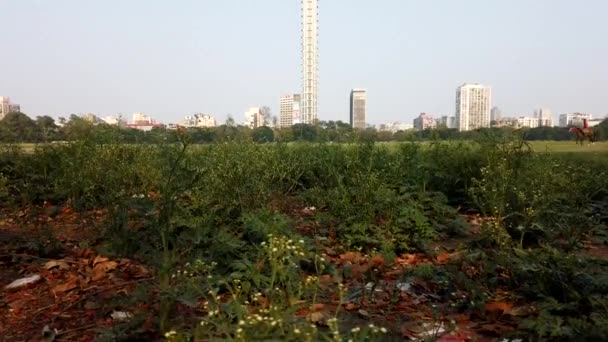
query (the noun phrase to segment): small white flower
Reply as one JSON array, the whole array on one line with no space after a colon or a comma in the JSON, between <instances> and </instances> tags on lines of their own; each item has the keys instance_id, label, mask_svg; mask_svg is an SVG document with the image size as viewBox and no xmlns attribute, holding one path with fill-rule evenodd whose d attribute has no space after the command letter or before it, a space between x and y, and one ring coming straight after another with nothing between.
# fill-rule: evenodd
<instances>
[{"instance_id":1,"label":"small white flower","mask_svg":"<svg viewBox=\"0 0 608 342\"><path fill-rule=\"evenodd\" d=\"M382 333L387 333L387 329L385 327L381 327L380 330Z\"/></svg>"}]
</instances>

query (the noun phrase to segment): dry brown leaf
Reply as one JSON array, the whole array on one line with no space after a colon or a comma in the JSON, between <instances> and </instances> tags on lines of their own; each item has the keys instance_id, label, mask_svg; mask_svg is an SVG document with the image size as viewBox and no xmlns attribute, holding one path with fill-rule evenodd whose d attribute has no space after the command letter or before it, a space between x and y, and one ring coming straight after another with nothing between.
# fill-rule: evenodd
<instances>
[{"instance_id":1,"label":"dry brown leaf","mask_svg":"<svg viewBox=\"0 0 608 342\"><path fill-rule=\"evenodd\" d=\"M70 268L69 264L64 261L58 260L50 260L52 261L48 261L44 266L45 269L50 270L56 267L58 267L63 270L68 269Z\"/></svg>"},{"instance_id":2,"label":"dry brown leaf","mask_svg":"<svg viewBox=\"0 0 608 342\"><path fill-rule=\"evenodd\" d=\"M372 261L373 265L376 267L384 266L385 265L385 261L383 257L381 255L377 255L373 257L371 261Z\"/></svg>"},{"instance_id":3,"label":"dry brown leaf","mask_svg":"<svg viewBox=\"0 0 608 342\"><path fill-rule=\"evenodd\" d=\"M345 307L345 310L349 311L356 310L358 307L355 303L349 302L350 303L346 303L344 307Z\"/></svg>"},{"instance_id":4,"label":"dry brown leaf","mask_svg":"<svg viewBox=\"0 0 608 342\"><path fill-rule=\"evenodd\" d=\"M310 309L311 312L315 312L322 311L324 309L325 305L321 303L316 303L318 304L313 304Z\"/></svg>"},{"instance_id":5,"label":"dry brown leaf","mask_svg":"<svg viewBox=\"0 0 608 342\"><path fill-rule=\"evenodd\" d=\"M53 293L58 294L64 293L72 290L78 287L78 282L79 284L78 278L75 276L70 276L70 278L65 282L54 287L52 290Z\"/></svg>"},{"instance_id":6,"label":"dry brown leaf","mask_svg":"<svg viewBox=\"0 0 608 342\"><path fill-rule=\"evenodd\" d=\"M446 263L450 260L452 256L450 253L444 252L445 253L439 254L436 258L437 262L440 264L444 264Z\"/></svg>"},{"instance_id":7,"label":"dry brown leaf","mask_svg":"<svg viewBox=\"0 0 608 342\"><path fill-rule=\"evenodd\" d=\"M113 261L104 261L106 262L101 262L97 264L96 264L91 273L91 280L93 281L97 281L102 279L105 278L108 272L113 270L117 268L118 264L117 262Z\"/></svg>"},{"instance_id":8,"label":"dry brown leaf","mask_svg":"<svg viewBox=\"0 0 608 342\"><path fill-rule=\"evenodd\" d=\"M321 311L322 312L314 312L309 315L309 318L311 322L316 323L320 323L324 322L325 318L325 313Z\"/></svg>"},{"instance_id":9,"label":"dry brown leaf","mask_svg":"<svg viewBox=\"0 0 608 342\"><path fill-rule=\"evenodd\" d=\"M97 264L108 261L109 259L105 257L100 256L96 256L93 262L93 266L94 268Z\"/></svg>"},{"instance_id":10,"label":"dry brown leaf","mask_svg":"<svg viewBox=\"0 0 608 342\"><path fill-rule=\"evenodd\" d=\"M507 313L512 310L513 306L511 303L503 302L490 302L485 305L485 311L491 313Z\"/></svg>"}]
</instances>

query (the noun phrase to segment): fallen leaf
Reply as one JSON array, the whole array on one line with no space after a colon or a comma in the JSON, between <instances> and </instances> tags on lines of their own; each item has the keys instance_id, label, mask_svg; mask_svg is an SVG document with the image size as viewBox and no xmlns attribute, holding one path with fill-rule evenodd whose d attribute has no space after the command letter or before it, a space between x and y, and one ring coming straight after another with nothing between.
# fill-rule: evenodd
<instances>
[{"instance_id":1,"label":"fallen leaf","mask_svg":"<svg viewBox=\"0 0 608 342\"><path fill-rule=\"evenodd\" d=\"M353 264L357 264L363 261L364 261L364 259L360 253L352 252L347 252L341 255L340 256L340 261L343 263L350 262Z\"/></svg>"},{"instance_id":2,"label":"fallen leaf","mask_svg":"<svg viewBox=\"0 0 608 342\"><path fill-rule=\"evenodd\" d=\"M452 256L450 253L445 252L441 254L439 254L436 258L437 262L440 264L444 264L448 262Z\"/></svg>"},{"instance_id":3,"label":"fallen leaf","mask_svg":"<svg viewBox=\"0 0 608 342\"><path fill-rule=\"evenodd\" d=\"M490 302L485 305L485 311L491 313L506 313L510 311L513 307L514 306L510 303L504 302Z\"/></svg>"},{"instance_id":4,"label":"fallen leaf","mask_svg":"<svg viewBox=\"0 0 608 342\"><path fill-rule=\"evenodd\" d=\"M53 288L52 291L56 294L64 293L74 289L78 287L78 278L74 276L70 276L70 278L64 283L58 285Z\"/></svg>"},{"instance_id":5,"label":"fallen leaf","mask_svg":"<svg viewBox=\"0 0 608 342\"><path fill-rule=\"evenodd\" d=\"M45 269L50 270L56 267L58 267L63 270L68 269L70 268L69 264L64 261L58 260L52 260L48 262L44 265L44 267Z\"/></svg>"},{"instance_id":6,"label":"fallen leaf","mask_svg":"<svg viewBox=\"0 0 608 342\"><path fill-rule=\"evenodd\" d=\"M372 260L371 260L374 266L379 267L385 265L385 261L383 257L381 255L377 255L373 257Z\"/></svg>"},{"instance_id":7,"label":"fallen leaf","mask_svg":"<svg viewBox=\"0 0 608 342\"><path fill-rule=\"evenodd\" d=\"M356 303L349 302L349 303L344 304L345 310L349 311L353 311L353 310L357 309L358 305L354 304Z\"/></svg>"},{"instance_id":8,"label":"fallen leaf","mask_svg":"<svg viewBox=\"0 0 608 342\"><path fill-rule=\"evenodd\" d=\"M322 311L324 309L325 305L321 303L317 303L312 305L310 310L312 311L310 312L315 312Z\"/></svg>"},{"instance_id":9,"label":"fallen leaf","mask_svg":"<svg viewBox=\"0 0 608 342\"><path fill-rule=\"evenodd\" d=\"M97 264L96 264L91 273L91 280L93 281L97 281L102 279L106 277L107 273L108 272L117 268L118 264L117 262L113 261L108 261L104 262L101 262Z\"/></svg>"},{"instance_id":10,"label":"fallen leaf","mask_svg":"<svg viewBox=\"0 0 608 342\"><path fill-rule=\"evenodd\" d=\"M325 313L321 311L322 312L314 312L312 313L308 316L310 321L314 323L320 323L324 322L325 318Z\"/></svg>"},{"instance_id":11,"label":"fallen leaf","mask_svg":"<svg viewBox=\"0 0 608 342\"><path fill-rule=\"evenodd\" d=\"M94 268L97 264L108 261L109 259L105 257L100 256L96 256L93 262L93 266Z\"/></svg>"},{"instance_id":12,"label":"fallen leaf","mask_svg":"<svg viewBox=\"0 0 608 342\"><path fill-rule=\"evenodd\" d=\"M412 265L416 264L417 258L418 257L414 254L406 254L401 257L396 259L396 263L401 264Z\"/></svg>"}]
</instances>

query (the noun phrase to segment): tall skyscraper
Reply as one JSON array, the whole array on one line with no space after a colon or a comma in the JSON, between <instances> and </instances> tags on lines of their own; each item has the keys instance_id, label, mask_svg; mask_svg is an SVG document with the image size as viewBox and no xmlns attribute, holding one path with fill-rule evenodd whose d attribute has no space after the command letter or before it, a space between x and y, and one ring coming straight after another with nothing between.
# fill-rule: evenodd
<instances>
[{"instance_id":1,"label":"tall skyscraper","mask_svg":"<svg viewBox=\"0 0 608 342\"><path fill-rule=\"evenodd\" d=\"M360 129L366 129L367 105L367 94L366 90L362 89L352 89L350 97L350 123L353 128Z\"/></svg>"},{"instance_id":2,"label":"tall skyscraper","mask_svg":"<svg viewBox=\"0 0 608 342\"><path fill-rule=\"evenodd\" d=\"M280 127L289 127L295 124L301 123L300 114L300 106L301 98L300 94L289 94L281 97L280 102Z\"/></svg>"},{"instance_id":3,"label":"tall skyscraper","mask_svg":"<svg viewBox=\"0 0 608 342\"><path fill-rule=\"evenodd\" d=\"M314 124L318 118L318 104L317 100L318 90L318 0L302 0L302 70L303 74L302 97L302 122L308 124Z\"/></svg>"},{"instance_id":4,"label":"tall skyscraper","mask_svg":"<svg viewBox=\"0 0 608 342\"><path fill-rule=\"evenodd\" d=\"M491 90L492 88L477 84L464 84L456 89L456 123L459 131L466 131L486 127L490 127Z\"/></svg>"}]
</instances>

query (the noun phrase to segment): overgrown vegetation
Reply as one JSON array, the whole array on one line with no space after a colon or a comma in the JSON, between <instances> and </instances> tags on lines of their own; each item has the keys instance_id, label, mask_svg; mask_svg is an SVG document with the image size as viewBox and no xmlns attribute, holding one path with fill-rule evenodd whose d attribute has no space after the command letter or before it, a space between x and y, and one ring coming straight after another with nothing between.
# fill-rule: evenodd
<instances>
[{"instance_id":1,"label":"overgrown vegetation","mask_svg":"<svg viewBox=\"0 0 608 342\"><path fill-rule=\"evenodd\" d=\"M191 135L179 130L156 144L129 144L110 133L85 133L86 138L60 145L43 144L30 151L4 146L0 152L0 194L7 212L47 209L69 207L83 216L94 210L104 213L95 225L83 226L90 245L107 255L139 260L154 269L154 282L139 290L150 294L143 300L155 309L145 313L154 324L156 333L170 340L385 340L416 336L423 339L438 339L442 334L470 332L471 336L522 337L532 340L605 339L608 335L606 320L608 300L608 260L584 253L589 243L601 249L606 242L608 198L608 159L533 153L524 141L514 136L488 136L475 142L449 143L437 141L425 148L415 143L404 143L393 149L369 141L346 144L257 144L244 141L194 147ZM108 340L130 337L118 326L99 334ZM434 332L403 330L405 324L417 324ZM475 319L486 322L493 316L493 328L475 326ZM26 226L33 215L14 215ZM459 246L441 246L455 240Z\"/></svg>"}]
</instances>

